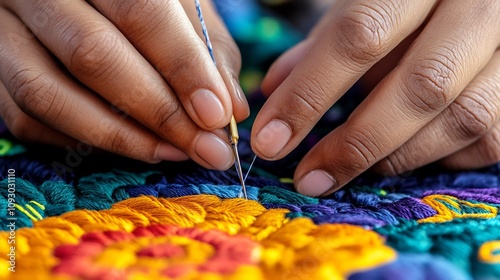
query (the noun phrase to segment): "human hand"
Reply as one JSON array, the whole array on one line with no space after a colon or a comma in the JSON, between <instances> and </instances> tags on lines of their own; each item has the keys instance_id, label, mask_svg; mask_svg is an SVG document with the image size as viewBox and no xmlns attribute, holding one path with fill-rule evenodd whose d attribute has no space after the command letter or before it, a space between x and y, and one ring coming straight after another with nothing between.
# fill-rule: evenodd
<instances>
[{"instance_id":1,"label":"human hand","mask_svg":"<svg viewBox=\"0 0 500 280\"><path fill-rule=\"evenodd\" d=\"M237 80L240 67L239 51L209 1L202 1L205 19L209 28L219 69L214 66L205 45L193 0L172 1L104 0L74 1L57 0L49 1L38 0L34 1L0 0L0 114L13 134L22 139L61 145L73 144L79 141L119 154L148 162L158 162L164 160L183 160L189 157L207 168L228 169L234 160L226 135L221 128L228 124L232 113L239 122L248 116L249 109Z\"/></svg>"},{"instance_id":2,"label":"human hand","mask_svg":"<svg viewBox=\"0 0 500 280\"><path fill-rule=\"evenodd\" d=\"M263 91L271 95L255 120L252 132L252 147L259 156L270 160L282 158L298 145L325 112L358 80L371 68L389 54L403 48L403 55L344 123L326 136L306 155L296 169L294 180L297 190L305 195L318 196L330 194L370 167L384 174L392 175L416 168L438 160L445 166L455 168L477 168L500 161L500 1L452 1L357 0L353 1L336 1L329 12L307 39L283 55L271 68L263 83Z\"/></svg>"}]
</instances>

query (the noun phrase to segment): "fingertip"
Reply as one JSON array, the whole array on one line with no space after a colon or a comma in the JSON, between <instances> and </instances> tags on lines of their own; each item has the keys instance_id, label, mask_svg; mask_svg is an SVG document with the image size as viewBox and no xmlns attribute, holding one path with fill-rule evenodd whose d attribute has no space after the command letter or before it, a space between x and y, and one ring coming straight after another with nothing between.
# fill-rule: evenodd
<instances>
[{"instance_id":1,"label":"fingertip","mask_svg":"<svg viewBox=\"0 0 500 280\"><path fill-rule=\"evenodd\" d=\"M219 137L212 133L208 132L202 132L195 141L194 146L194 152L199 158L203 162L197 161L201 164L208 168L218 170L226 170L230 168L234 161L233 153L228 143L224 141Z\"/></svg>"},{"instance_id":2,"label":"fingertip","mask_svg":"<svg viewBox=\"0 0 500 280\"><path fill-rule=\"evenodd\" d=\"M285 122L281 120L277 119L273 119L262 127L255 135L252 139L251 144L253 149L259 157L270 160L278 159L283 150L290 140L292 136L292 131L289 125Z\"/></svg>"},{"instance_id":3,"label":"fingertip","mask_svg":"<svg viewBox=\"0 0 500 280\"><path fill-rule=\"evenodd\" d=\"M320 169L316 169L306 173L306 174L299 179L296 185L296 190L301 194L313 197L318 197L326 195L331 193L339 189L337 182L333 176L326 171Z\"/></svg>"},{"instance_id":4,"label":"fingertip","mask_svg":"<svg viewBox=\"0 0 500 280\"><path fill-rule=\"evenodd\" d=\"M224 126L229 122L230 115L228 112L233 108L229 103L224 106L220 98L216 94L209 90L205 89L197 89L193 94L191 98L191 103L195 114L199 120L198 125L204 129L211 130L216 128L220 128Z\"/></svg>"}]
</instances>

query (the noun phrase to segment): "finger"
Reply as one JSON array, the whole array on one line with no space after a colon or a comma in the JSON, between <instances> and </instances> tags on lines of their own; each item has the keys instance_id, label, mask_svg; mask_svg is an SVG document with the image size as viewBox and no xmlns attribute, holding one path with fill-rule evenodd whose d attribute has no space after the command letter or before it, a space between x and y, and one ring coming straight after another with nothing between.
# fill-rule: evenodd
<instances>
[{"instance_id":1,"label":"finger","mask_svg":"<svg viewBox=\"0 0 500 280\"><path fill-rule=\"evenodd\" d=\"M202 128L210 130L221 128L229 123L232 110L231 100L224 82L212 61L203 42L197 35L182 6L179 1L149 0L136 1L124 0L89 0L95 7L120 29L120 30L149 62L157 69L172 88L190 117Z\"/></svg>"},{"instance_id":2,"label":"finger","mask_svg":"<svg viewBox=\"0 0 500 280\"><path fill-rule=\"evenodd\" d=\"M42 143L61 147L72 146L76 146L77 142L76 140L53 129L44 124L37 121L22 112L12 99L2 82L0 82L0 116L3 121L11 133L17 138L22 141Z\"/></svg>"},{"instance_id":3,"label":"finger","mask_svg":"<svg viewBox=\"0 0 500 280\"><path fill-rule=\"evenodd\" d=\"M278 87L290 74L295 67L305 56L318 39L319 31L327 28L321 24L315 27L315 28L309 37L286 52L277 59L271 66L262 82L262 91L268 98ZM371 67L360 79L363 91L369 92L396 66L399 61L410 45L421 31L419 28L406 38L396 47ZM335 3L345 3L345 1L339 1ZM322 29L317 27L322 25Z\"/></svg>"},{"instance_id":4,"label":"finger","mask_svg":"<svg viewBox=\"0 0 500 280\"><path fill-rule=\"evenodd\" d=\"M378 171L384 174L391 175L399 174L422 166L447 156L460 150L486 135L500 119L500 88L500 51L497 51L488 64L473 80L453 103L437 117L428 124L407 142L374 167Z\"/></svg>"},{"instance_id":5,"label":"finger","mask_svg":"<svg viewBox=\"0 0 500 280\"><path fill-rule=\"evenodd\" d=\"M168 85L158 72L150 65L110 22L86 3L81 1L72 1L56 0L49 3L58 8L44 9L45 1L30 1L30 5L23 5L18 1L9 1L9 7L22 17L28 26L46 47L51 50L66 67L81 81L121 110L188 155L199 164L212 169L226 169L230 167L234 158L228 143L213 133L201 130L189 117ZM188 68L195 67L189 63L183 64L179 61L198 61L207 73L217 72L208 55L206 55L212 71L204 67L204 52L195 52L200 55L194 58L182 52L190 48L183 46L187 37L190 42L198 40L201 47L202 43L194 31L179 32L169 35L173 36L169 42L163 42L167 39L161 36L155 44L151 40L155 38L155 29L142 33L144 40L150 43L148 51L163 54L167 59L162 60L163 64L155 66L162 72L171 71L164 76L183 78L186 89L205 81L204 77L186 78ZM148 23L158 27L159 31L164 30L164 24L176 31L175 25L185 28L182 18L176 18L179 14L177 1L160 1L168 7L160 10L170 12L164 18L162 14L154 14L156 10L151 10L152 14L144 14L144 21L163 18L169 22ZM219 102L210 91L202 90L196 103L201 104L205 115L213 119L219 119L216 107ZM41 11L49 15L43 29L37 28L34 15ZM212 128L228 124L230 114L223 113L223 117ZM120 6L118 1L109 1L117 7L125 8L127 4L140 3L129 1ZM138 20L128 27L140 27L142 22ZM134 19L136 10L132 9L128 18ZM147 51L137 47L148 58ZM232 107L228 96L229 105L225 108ZM152 4L161 2L147 1ZM183 43L177 46L173 42ZM137 9L143 7L138 4ZM151 7L146 4L145 9ZM223 85L221 91L226 90Z\"/></svg>"},{"instance_id":6,"label":"finger","mask_svg":"<svg viewBox=\"0 0 500 280\"><path fill-rule=\"evenodd\" d=\"M448 106L490 60L499 43L499 30L490 27L499 25L499 2L481 2L481 6L470 2L443 1L437 8L434 15L395 70L390 73L355 110L346 123L335 130L314 147L298 166L295 175L298 191L311 195L327 194L341 187L380 160L387 156L403 144ZM462 14L477 15L481 15L462 18ZM322 184L311 185L319 180Z\"/></svg>"},{"instance_id":7,"label":"finger","mask_svg":"<svg viewBox=\"0 0 500 280\"><path fill-rule=\"evenodd\" d=\"M255 121L252 132L252 147L259 156L268 159L277 159L281 158L295 148L324 113L335 102L373 65L395 47L418 27L432 7L435 1L406 1L392 0L390 1L373 1L368 5L363 1L351 1L344 5L332 16L329 26L331 31L323 33L301 62L295 67L291 73L270 97L259 113Z\"/></svg>"},{"instance_id":8,"label":"finger","mask_svg":"<svg viewBox=\"0 0 500 280\"><path fill-rule=\"evenodd\" d=\"M338 11L344 9L345 6L349 4L349 1L334 1L330 9L315 26L306 39L286 52L277 59L270 68L262 82L262 90L265 95L268 96L277 89L277 88L288 76L296 65L302 60L309 50L322 35L322 33L330 33L329 20L333 17L337 16ZM363 91L370 92L378 82L394 68L404 53L420 32L422 28L419 28L406 38L396 47L368 70L360 79Z\"/></svg>"},{"instance_id":9,"label":"finger","mask_svg":"<svg viewBox=\"0 0 500 280\"><path fill-rule=\"evenodd\" d=\"M423 29L423 25L414 32L407 37L395 48L383 58L380 60L373 66L360 78L359 83L362 93L368 94L375 88L377 84L385 78L390 72L395 69L404 55L408 50L413 42L418 36Z\"/></svg>"},{"instance_id":10,"label":"finger","mask_svg":"<svg viewBox=\"0 0 500 280\"><path fill-rule=\"evenodd\" d=\"M204 21L205 21L209 35L213 48L215 58L219 72L222 77L231 97L233 109L233 114L238 122L243 120L249 116L250 112L248 103L239 82L239 74L241 66L241 56L238 48L236 44L216 11L212 1L202 0L200 2L202 8ZM198 16L194 0L182 0L181 3L184 9L196 31L199 37L205 42L205 39Z\"/></svg>"},{"instance_id":11,"label":"finger","mask_svg":"<svg viewBox=\"0 0 500 280\"><path fill-rule=\"evenodd\" d=\"M441 163L445 166L452 169L473 169L485 167L500 162L500 123L497 123L488 134L471 145L443 159Z\"/></svg>"},{"instance_id":12,"label":"finger","mask_svg":"<svg viewBox=\"0 0 500 280\"><path fill-rule=\"evenodd\" d=\"M284 53L272 64L262 82L262 91L265 96L269 97L290 74L297 64L303 59L310 49L322 35L322 33L328 33L329 31L331 19L336 16L338 11L345 9L345 6L349 4L349 1L333 1L330 6L330 8L315 25L305 40L299 43Z\"/></svg>"},{"instance_id":13,"label":"finger","mask_svg":"<svg viewBox=\"0 0 500 280\"><path fill-rule=\"evenodd\" d=\"M0 79L18 107L30 116L67 135L85 143L119 154L149 162L156 162L167 159L176 160L185 159L185 155L129 119L125 119L110 110L110 107L83 87L76 83L66 75L52 59L50 55L31 34L27 32L23 24L13 15L5 9L0 9L0 37L6 40L0 40L0 73Z\"/></svg>"},{"instance_id":14,"label":"finger","mask_svg":"<svg viewBox=\"0 0 500 280\"><path fill-rule=\"evenodd\" d=\"M305 56L316 41L314 38L310 38L304 41L303 41L292 48L279 57L271 66L268 71L262 82L262 91L268 98L278 87L290 74L295 67Z\"/></svg>"}]
</instances>

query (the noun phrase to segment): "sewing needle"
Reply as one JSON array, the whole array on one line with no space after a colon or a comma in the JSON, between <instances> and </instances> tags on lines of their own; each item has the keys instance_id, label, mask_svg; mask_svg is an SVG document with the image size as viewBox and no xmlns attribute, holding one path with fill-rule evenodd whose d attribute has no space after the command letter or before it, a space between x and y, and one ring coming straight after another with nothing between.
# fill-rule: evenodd
<instances>
[{"instance_id":1,"label":"sewing needle","mask_svg":"<svg viewBox=\"0 0 500 280\"><path fill-rule=\"evenodd\" d=\"M235 165L236 171L240 181L242 187L243 193L245 199L248 199L246 190L245 181L243 177L243 175L240 158L239 157L239 153L237 147L239 136L236 122L233 115L232 115L230 123L228 127L230 144L231 144L235 158Z\"/></svg>"},{"instance_id":2,"label":"sewing needle","mask_svg":"<svg viewBox=\"0 0 500 280\"><path fill-rule=\"evenodd\" d=\"M226 128L229 137L229 141L231 145L235 159L235 167L243 192L244 198L248 199L246 190L245 181L243 175L239 154L237 146L239 138L239 135L236 122L233 115L230 122ZM206 44L210 55L215 65L217 65L213 52L213 49L203 17L201 6L199 0L195 0L195 4L202 29L202 32L205 38Z\"/></svg>"}]
</instances>

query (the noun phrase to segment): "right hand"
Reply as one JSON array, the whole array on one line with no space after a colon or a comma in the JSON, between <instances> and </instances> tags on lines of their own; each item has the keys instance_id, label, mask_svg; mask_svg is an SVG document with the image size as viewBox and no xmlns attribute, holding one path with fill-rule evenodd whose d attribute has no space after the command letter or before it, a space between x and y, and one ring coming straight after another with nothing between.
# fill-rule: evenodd
<instances>
[{"instance_id":1,"label":"right hand","mask_svg":"<svg viewBox=\"0 0 500 280\"><path fill-rule=\"evenodd\" d=\"M183 160L189 157L204 167L223 170L229 168L234 160L225 132L221 128L228 124L232 113L239 122L248 116L250 110L237 80L241 62L238 49L209 1L202 1L203 11L214 46L218 69L214 65L206 48L193 0L172 1L106 0L72 1L59 0L43 1L0 0L0 115L12 133L20 139L64 146L80 141L102 149L151 163L167 160Z\"/></svg>"},{"instance_id":2,"label":"right hand","mask_svg":"<svg viewBox=\"0 0 500 280\"><path fill-rule=\"evenodd\" d=\"M500 1L471 1L435 0L417 1L395 0L347 0L335 1L330 11L306 40L282 56L269 71L263 83L263 91L272 93L255 119L252 131L252 147L258 156L273 160L282 158L297 146L329 108L357 81L369 71L376 71L375 86L344 123L336 127L307 153L296 168L294 180L298 192L312 196L325 196L337 190L371 167L385 175L395 175L438 161L447 167L458 169L481 168L500 161L499 135L500 129L500 78ZM377 63L385 64L387 71L378 71ZM400 57L392 55L402 50Z\"/></svg>"}]
</instances>

